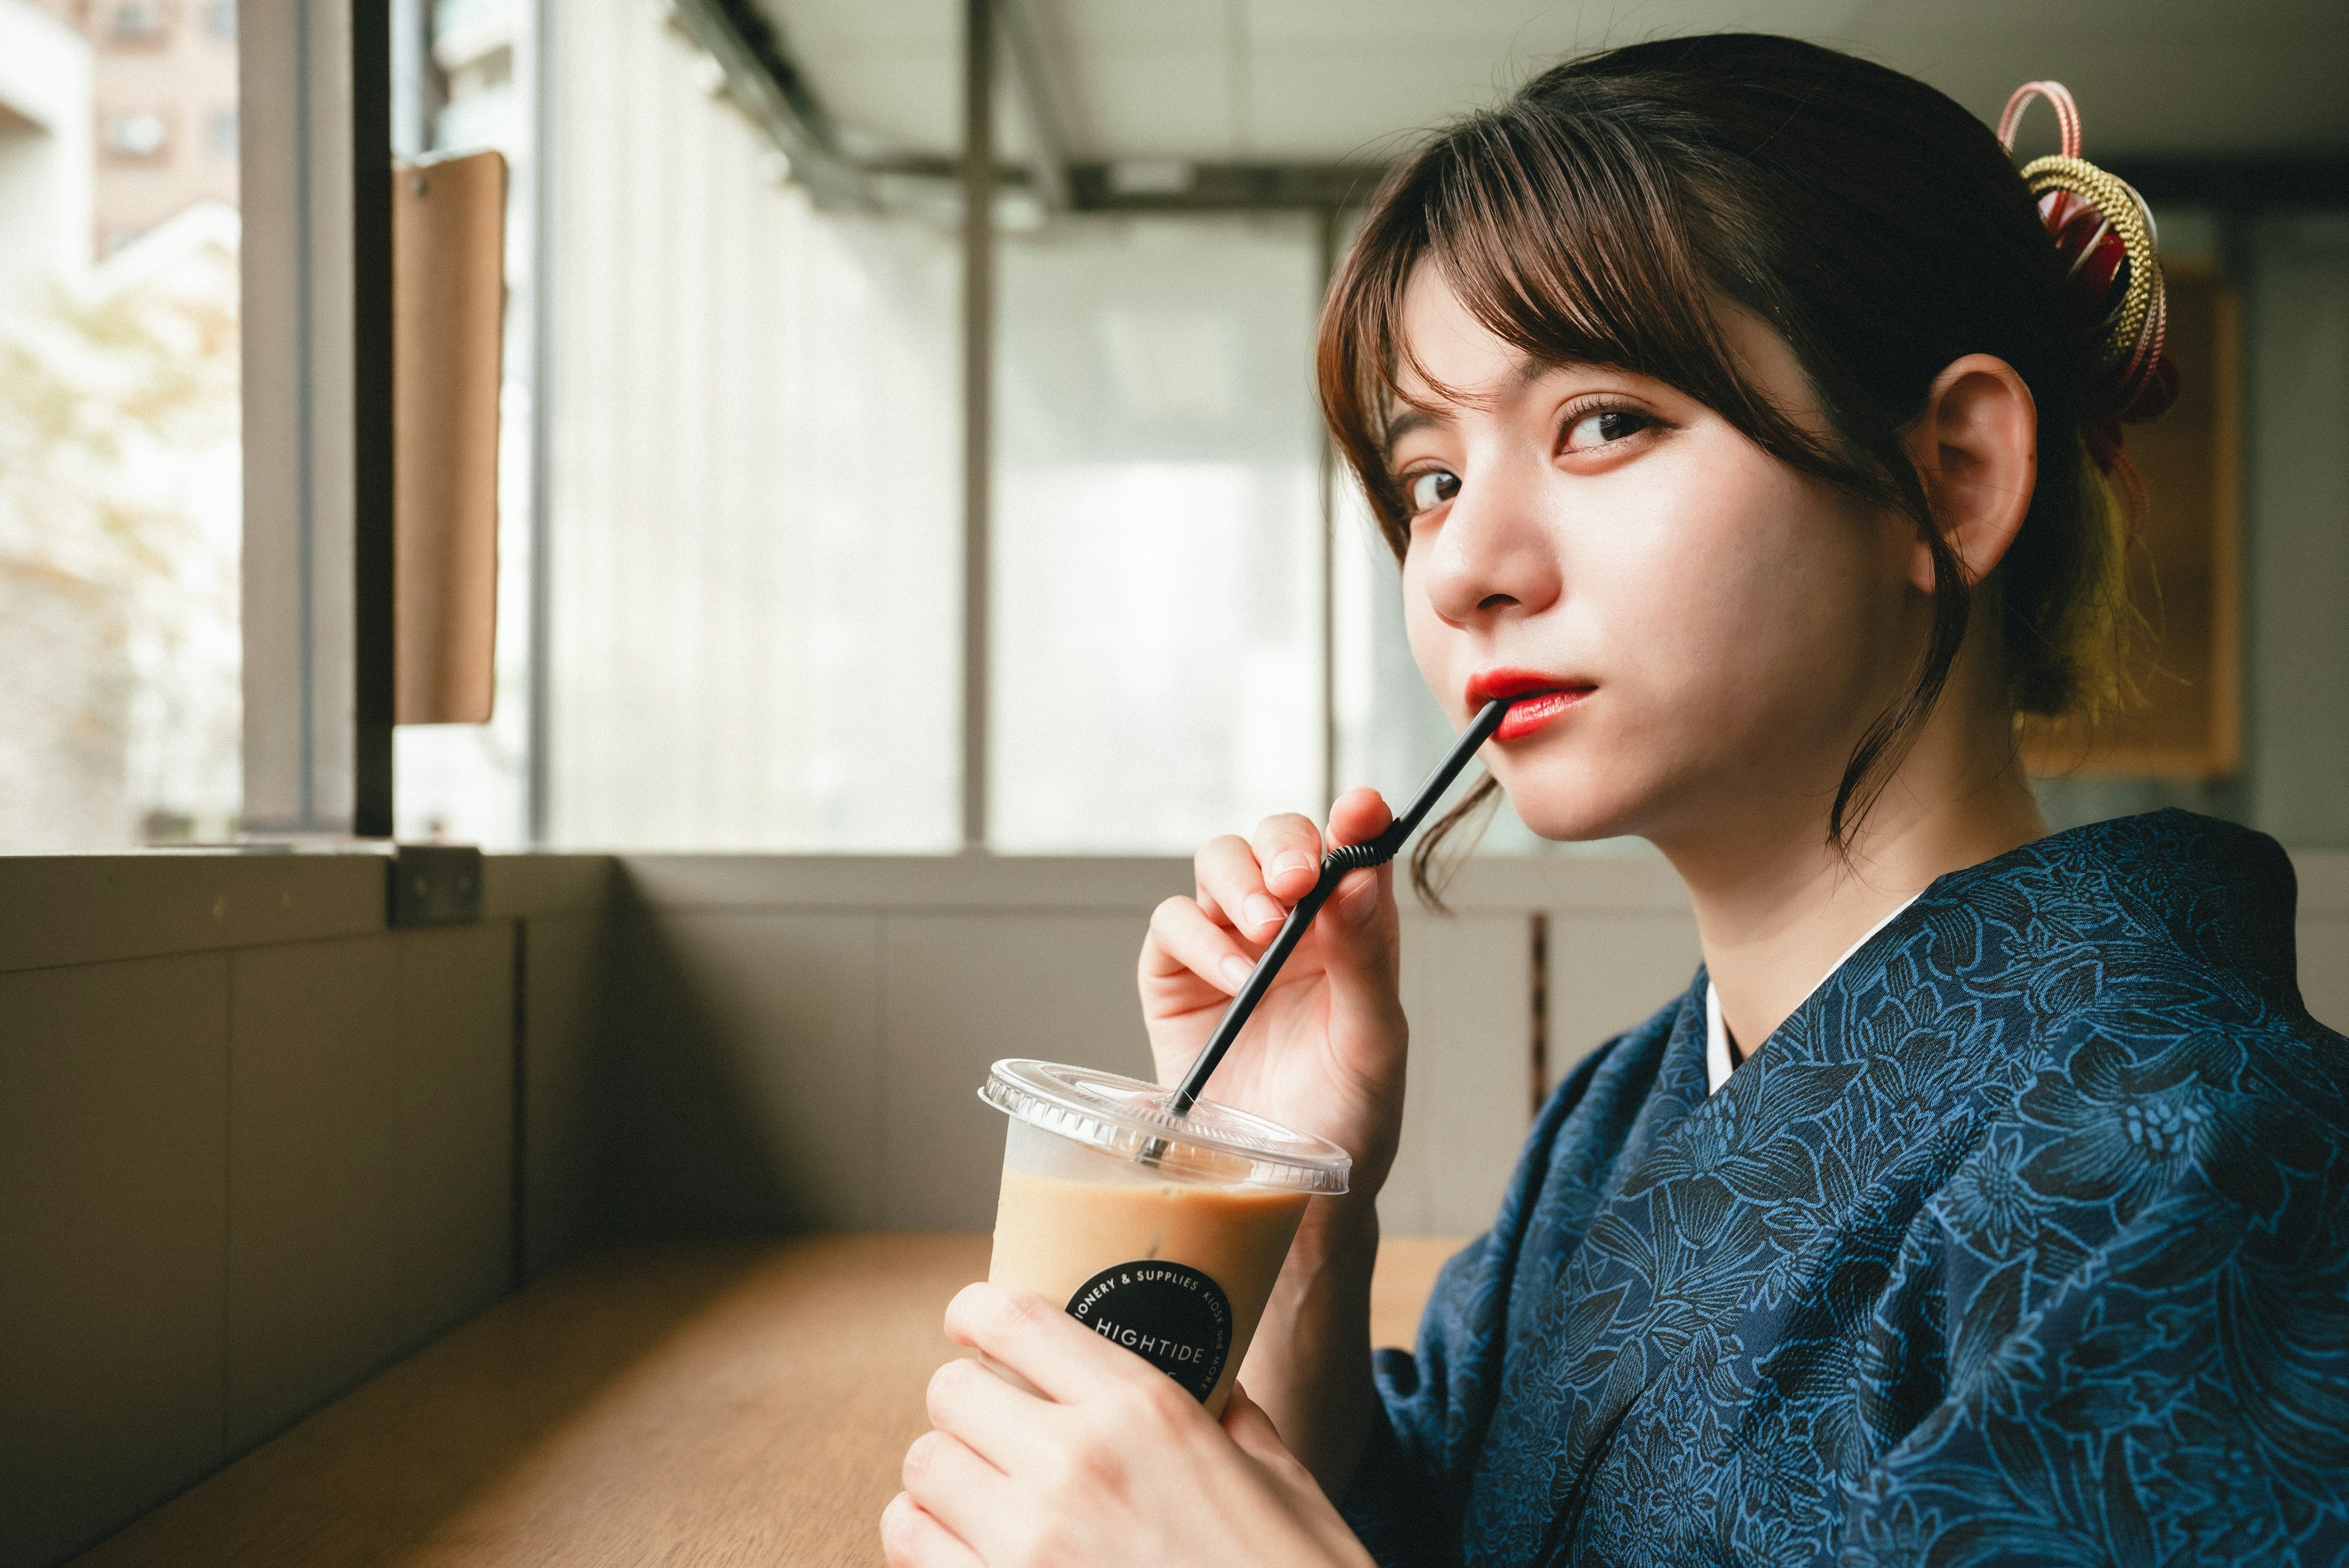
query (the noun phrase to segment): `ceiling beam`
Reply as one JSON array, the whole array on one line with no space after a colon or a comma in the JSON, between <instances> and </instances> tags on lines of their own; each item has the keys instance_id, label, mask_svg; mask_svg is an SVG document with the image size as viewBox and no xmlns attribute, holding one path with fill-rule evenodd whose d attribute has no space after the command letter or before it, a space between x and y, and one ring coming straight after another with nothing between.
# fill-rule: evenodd
<instances>
[{"instance_id":1,"label":"ceiling beam","mask_svg":"<svg viewBox=\"0 0 2349 1568\"><path fill-rule=\"evenodd\" d=\"M1051 83L1042 32L1032 0L994 0L1015 86L1028 122L1035 150L1030 160L1030 182L1049 210L1064 213L1074 206L1070 148Z\"/></svg>"},{"instance_id":2,"label":"ceiling beam","mask_svg":"<svg viewBox=\"0 0 2349 1568\"><path fill-rule=\"evenodd\" d=\"M718 85L788 160L791 177L803 184L822 207L871 207L876 203L864 170L841 150L836 125L823 108L775 24L747 0L666 0L669 22L706 52L723 76Z\"/></svg>"},{"instance_id":3,"label":"ceiling beam","mask_svg":"<svg viewBox=\"0 0 2349 1568\"><path fill-rule=\"evenodd\" d=\"M997 185L1030 190L1050 211L1197 213L1340 209L1363 203L1384 170L1381 165L1149 161L1154 178L1138 183L1123 177L1135 164L1074 161L1050 74L1049 57L1034 0L992 0L1015 86L1037 150L1024 169L1000 170ZM887 204L887 193L871 176L882 174L953 181L960 178L961 160L922 156L860 160L843 151L839 132L777 26L752 0L666 0L670 23L706 52L722 76L717 86L768 136L822 207L872 208Z\"/></svg>"},{"instance_id":4,"label":"ceiling beam","mask_svg":"<svg viewBox=\"0 0 2349 1568\"><path fill-rule=\"evenodd\" d=\"M1364 205L1386 171L1384 165L1306 162L1173 162L1151 160L1148 165L1113 162L1077 164L1071 170L1079 211L1207 212L1345 210ZM1146 182L1133 180L1130 171L1147 166L1152 176Z\"/></svg>"},{"instance_id":5,"label":"ceiling beam","mask_svg":"<svg viewBox=\"0 0 2349 1568\"><path fill-rule=\"evenodd\" d=\"M1149 160L1073 162L1068 168L1073 213L1193 213L1347 211L1364 205L1387 169L1369 164L1199 162ZM910 155L871 160L859 166L867 173L947 182L959 179L960 160L931 155ZM1031 190L1035 182L1032 169L1000 164L994 181L999 189ZM1135 170L1147 170L1146 181L1134 181Z\"/></svg>"},{"instance_id":6,"label":"ceiling beam","mask_svg":"<svg viewBox=\"0 0 2349 1568\"><path fill-rule=\"evenodd\" d=\"M992 0L1013 86L1020 98L1036 149L1026 168L1000 170L998 186L1027 189L1054 212L1191 213L1341 211L1364 205L1386 170L1382 165L1337 162L1078 161L1072 157L1051 78L1036 0ZM722 91L766 134L821 206L872 209L891 203L882 174L951 182L959 178L960 160L928 155L862 160L844 151L839 131L774 21L752 0L663 0L670 23L708 54L719 77L711 88ZM2192 202L2235 211L2333 201L2349 186L2349 154L2328 150L2201 159L2190 157L2116 158L2111 166L2152 201Z\"/></svg>"}]
</instances>

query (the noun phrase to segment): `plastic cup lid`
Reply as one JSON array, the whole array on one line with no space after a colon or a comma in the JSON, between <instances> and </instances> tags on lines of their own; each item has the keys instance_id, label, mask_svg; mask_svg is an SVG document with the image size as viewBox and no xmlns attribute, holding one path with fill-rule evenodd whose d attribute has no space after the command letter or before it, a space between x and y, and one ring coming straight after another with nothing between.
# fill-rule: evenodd
<instances>
[{"instance_id":1,"label":"plastic cup lid","mask_svg":"<svg viewBox=\"0 0 2349 1568\"><path fill-rule=\"evenodd\" d=\"M1030 1059L1006 1059L995 1063L978 1098L1019 1119L1112 1155L1131 1160L1144 1158L1182 1176L1229 1184L1248 1184L1310 1193L1335 1194L1348 1191L1351 1157L1330 1140L1290 1130L1262 1117L1201 1099L1182 1117L1171 1110L1174 1089L1094 1069Z\"/></svg>"}]
</instances>

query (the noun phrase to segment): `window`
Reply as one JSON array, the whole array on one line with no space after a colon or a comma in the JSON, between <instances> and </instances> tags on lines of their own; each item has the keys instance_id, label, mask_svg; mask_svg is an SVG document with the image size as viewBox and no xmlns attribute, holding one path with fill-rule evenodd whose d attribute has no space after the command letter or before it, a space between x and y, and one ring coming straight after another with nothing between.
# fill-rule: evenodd
<instances>
[{"instance_id":1,"label":"window","mask_svg":"<svg viewBox=\"0 0 2349 1568\"><path fill-rule=\"evenodd\" d=\"M234 46L237 36L237 10L234 0L206 0L203 9L203 26L206 36L216 44Z\"/></svg>"},{"instance_id":2,"label":"window","mask_svg":"<svg viewBox=\"0 0 2349 1568\"><path fill-rule=\"evenodd\" d=\"M168 144L168 130L163 114L149 108L109 113L105 119L102 136L106 151L119 160L151 160L164 153Z\"/></svg>"},{"instance_id":3,"label":"window","mask_svg":"<svg viewBox=\"0 0 2349 1568\"><path fill-rule=\"evenodd\" d=\"M206 140L208 150L214 158L234 160L238 151L238 115L234 105L214 108L207 119Z\"/></svg>"},{"instance_id":4,"label":"window","mask_svg":"<svg viewBox=\"0 0 2349 1568\"><path fill-rule=\"evenodd\" d=\"M0 852L96 850L233 834L242 791L239 235L233 164L208 186L157 190L155 162L167 148L170 116L235 93L233 55L199 77L180 74L176 59L138 62L155 100L99 117L89 98L96 46L152 38L164 24L159 5L94 6L81 35L22 6L0 12L0 49L15 67L0 84L0 116L18 129L0 141L0 173L11 192L0 238Z\"/></svg>"},{"instance_id":5,"label":"window","mask_svg":"<svg viewBox=\"0 0 2349 1568\"><path fill-rule=\"evenodd\" d=\"M394 828L398 836L511 848L529 842L533 683L532 472L533 314L538 283L533 268L533 127L512 85L510 63L527 36L532 7L516 0L470 0L461 15L413 0L394 6L395 38L405 36L419 46L412 58L395 54L394 135L394 155L407 159L493 149L504 155L508 174L505 333L502 356L498 528L499 571L493 713L488 724L401 727L394 735ZM496 74L468 68L487 55L507 66Z\"/></svg>"},{"instance_id":6,"label":"window","mask_svg":"<svg viewBox=\"0 0 2349 1568\"><path fill-rule=\"evenodd\" d=\"M394 828L402 836L507 845L721 851L940 851L961 842L963 700L959 202L934 174L867 206L823 203L738 100L724 69L650 7L561 8L543 59L532 8L514 0L399 1L392 17L394 146L409 159L495 146L512 160L496 711L491 724L403 727L394 736ZM1295 212L1068 217L1018 228L999 236L987 843L1007 852L1176 852L1273 810L1319 809L1330 767L1320 438L1308 376L1323 260L1319 219ZM1338 750L1401 759L1384 787L1405 789L1450 738L1440 715L1380 700L1344 714ZM1341 659L1393 661L1400 626L1350 610ZM560 150L541 207L534 142L541 115Z\"/></svg>"},{"instance_id":7,"label":"window","mask_svg":"<svg viewBox=\"0 0 2349 1568\"><path fill-rule=\"evenodd\" d=\"M148 46L162 43L166 29L163 5L157 0L118 0L106 7L108 33L112 43L127 45Z\"/></svg>"},{"instance_id":8,"label":"window","mask_svg":"<svg viewBox=\"0 0 2349 1568\"><path fill-rule=\"evenodd\" d=\"M697 53L640 6L565 8L558 32L559 115L550 359L547 834L554 843L694 849L944 850L958 837L959 597L955 238L947 221L820 211L805 191L768 179L772 149L742 116L696 83Z\"/></svg>"},{"instance_id":9,"label":"window","mask_svg":"<svg viewBox=\"0 0 2349 1568\"><path fill-rule=\"evenodd\" d=\"M1202 840L1278 810L1319 809L1321 788L1319 444L1308 377L1319 285L1313 226L1301 216L1268 219L1129 218L1071 221L1000 240L990 842L1010 851L1189 851Z\"/></svg>"},{"instance_id":10,"label":"window","mask_svg":"<svg viewBox=\"0 0 2349 1568\"><path fill-rule=\"evenodd\" d=\"M546 241L554 304L549 356L546 837L560 845L695 850L943 851L959 841L961 692L959 211L950 186L869 212L828 211L777 173L781 157L730 100L722 69L647 9L565 9L556 42L556 226ZM1324 715L1322 449L1309 373L1323 262L1317 218L1283 212L1062 217L998 235L987 843L1003 852L1177 852L1276 810L1319 810L1330 762ZM1410 789L1452 738L1435 704L1388 696L1397 661L1418 694L1398 622L1362 591L1348 600L1347 683L1378 691L1343 716L1340 754L1391 765L1367 776L1396 793ZM468 48L433 46L443 66L467 68L497 41L466 5Z\"/></svg>"}]
</instances>

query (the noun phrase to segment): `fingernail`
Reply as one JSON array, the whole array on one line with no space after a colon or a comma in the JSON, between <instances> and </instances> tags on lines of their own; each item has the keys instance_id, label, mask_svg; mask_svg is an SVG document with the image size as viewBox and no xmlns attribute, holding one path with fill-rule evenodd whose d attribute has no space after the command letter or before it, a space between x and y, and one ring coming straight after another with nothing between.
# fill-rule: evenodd
<instances>
[{"instance_id":1,"label":"fingernail","mask_svg":"<svg viewBox=\"0 0 2349 1568\"><path fill-rule=\"evenodd\" d=\"M1253 967L1247 960L1236 955L1225 957L1220 965L1220 972L1228 987L1236 992L1247 979L1252 972Z\"/></svg>"},{"instance_id":2,"label":"fingernail","mask_svg":"<svg viewBox=\"0 0 2349 1568\"><path fill-rule=\"evenodd\" d=\"M1341 912L1350 924L1359 925L1367 922L1378 905L1378 887L1376 876L1365 876L1361 886L1345 894L1341 901Z\"/></svg>"},{"instance_id":3,"label":"fingernail","mask_svg":"<svg viewBox=\"0 0 2349 1568\"><path fill-rule=\"evenodd\" d=\"M1278 923L1285 916L1280 905L1267 894L1259 893L1248 897L1244 903L1243 911L1250 929L1259 929L1268 924Z\"/></svg>"},{"instance_id":4,"label":"fingernail","mask_svg":"<svg viewBox=\"0 0 2349 1568\"><path fill-rule=\"evenodd\" d=\"M1268 868L1268 875L1274 877L1284 877L1295 872L1311 870L1315 863L1310 857L1299 851L1288 851L1276 857Z\"/></svg>"}]
</instances>

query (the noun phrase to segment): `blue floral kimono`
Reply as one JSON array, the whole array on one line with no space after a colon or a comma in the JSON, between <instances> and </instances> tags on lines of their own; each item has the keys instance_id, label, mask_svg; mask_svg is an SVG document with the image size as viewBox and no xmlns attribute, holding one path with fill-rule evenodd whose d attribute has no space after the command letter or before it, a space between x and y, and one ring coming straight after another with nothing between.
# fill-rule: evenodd
<instances>
[{"instance_id":1,"label":"blue floral kimono","mask_svg":"<svg viewBox=\"0 0 2349 1568\"><path fill-rule=\"evenodd\" d=\"M1715 1096L1706 1095L1704 983L1579 1065L1540 1113L1493 1230L1445 1265L1413 1353L1380 1352L1381 1412L1344 1509L1382 1563L1925 1564L2349 1563L2349 1043L2310 1018L2296 989L2291 864L2263 835L2173 810L2068 831L1937 882L1814 992Z\"/></svg>"}]
</instances>

